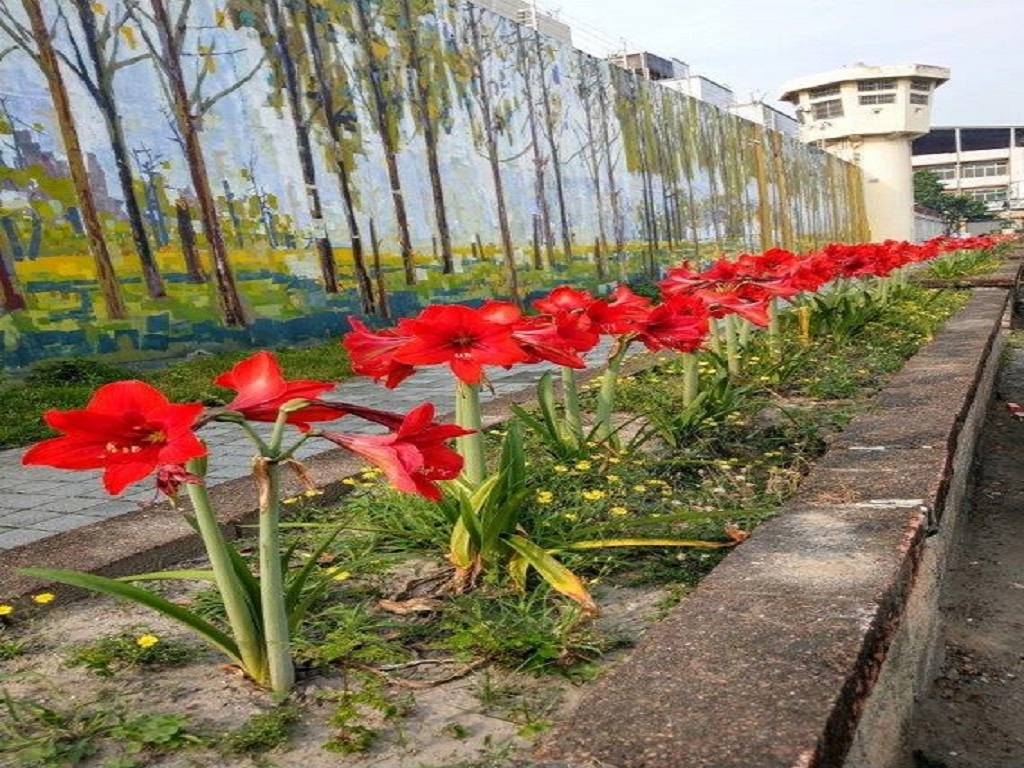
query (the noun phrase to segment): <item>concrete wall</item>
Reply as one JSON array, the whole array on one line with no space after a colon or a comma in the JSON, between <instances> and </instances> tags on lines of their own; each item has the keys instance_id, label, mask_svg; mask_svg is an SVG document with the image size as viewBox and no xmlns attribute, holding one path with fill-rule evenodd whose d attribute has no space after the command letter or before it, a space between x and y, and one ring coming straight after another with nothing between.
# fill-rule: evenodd
<instances>
[{"instance_id":1,"label":"concrete wall","mask_svg":"<svg viewBox=\"0 0 1024 768\"><path fill-rule=\"evenodd\" d=\"M410 313L433 301L477 301L489 296L523 298L566 281L593 288L688 257L781 244L796 248L864 237L853 170L835 158L647 81L484 10L453 0L362 0L351 2L124 0L79 5L0 0L1 16L24 30L0 34L0 366L15 368L49 357L102 353L121 360L173 356L201 346L270 345L340 334L350 313L381 319ZM42 9L34 25L25 8Z\"/></svg>"}]
</instances>

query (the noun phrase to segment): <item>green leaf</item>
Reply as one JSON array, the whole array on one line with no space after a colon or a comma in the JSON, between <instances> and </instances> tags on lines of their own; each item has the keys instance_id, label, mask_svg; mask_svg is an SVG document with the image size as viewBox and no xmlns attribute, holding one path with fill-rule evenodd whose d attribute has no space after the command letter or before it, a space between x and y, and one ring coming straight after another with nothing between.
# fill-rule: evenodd
<instances>
[{"instance_id":1,"label":"green leaf","mask_svg":"<svg viewBox=\"0 0 1024 768\"><path fill-rule=\"evenodd\" d=\"M198 569L179 569L181 570L151 572L120 577L116 580L123 582L130 582L168 580L173 580L177 579L184 580L204 581L215 582L215 575L212 570Z\"/></svg>"},{"instance_id":2,"label":"green leaf","mask_svg":"<svg viewBox=\"0 0 1024 768\"><path fill-rule=\"evenodd\" d=\"M215 626L183 607L175 604L152 592L117 580L97 575L66 570L41 568L27 568L20 571L24 574L54 581L124 599L146 606L186 626L227 655L235 662L242 665L239 649L234 640Z\"/></svg>"},{"instance_id":3,"label":"green leaf","mask_svg":"<svg viewBox=\"0 0 1024 768\"><path fill-rule=\"evenodd\" d=\"M534 568L538 573L553 589L579 603L588 611L597 612L597 607L580 579L543 549L520 535L509 535L506 540L510 547Z\"/></svg>"}]
</instances>

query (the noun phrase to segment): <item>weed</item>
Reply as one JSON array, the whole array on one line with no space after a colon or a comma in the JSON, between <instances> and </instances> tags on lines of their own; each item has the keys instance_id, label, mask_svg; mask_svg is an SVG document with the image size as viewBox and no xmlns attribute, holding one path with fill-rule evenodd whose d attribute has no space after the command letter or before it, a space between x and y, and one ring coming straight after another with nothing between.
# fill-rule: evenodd
<instances>
[{"instance_id":1,"label":"weed","mask_svg":"<svg viewBox=\"0 0 1024 768\"><path fill-rule=\"evenodd\" d=\"M227 734L223 744L226 752L237 755L245 754L249 755L262 754L286 743L290 736L293 727L301 718L302 712L296 705L282 704L270 710L252 715L243 725Z\"/></svg>"},{"instance_id":2,"label":"weed","mask_svg":"<svg viewBox=\"0 0 1024 768\"><path fill-rule=\"evenodd\" d=\"M346 676L346 684L343 689L332 694L332 698L338 703L328 722L334 729L330 738L322 747L328 751L340 754L353 754L367 751L376 740L379 734L375 725L379 722L390 722L406 714L412 703L407 699L396 699L389 695L386 685L382 679L373 675L361 674ZM350 687L348 682L356 682L356 687Z\"/></svg>"},{"instance_id":3,"label":"weed","mask_svg":"<svg viewBox=\"0 0 1024 768\"><path fill-rule=\"evenodd\" d=\"M119 753L109 765L146 765L132 756L159 754L202 742L186 729L187 717L176 714L155 714L129 715L122 706L99 700L63 708L32 700L16 700L4 691L3 711L6 717L0 720L0 742L5 743L4 752L14 762L6 764L20 768L79 765L97 754L115 751Z\"/></svg>"},{"instance_id":4,"label":"weed","mask_svg":"<svg viewBox=\"0 0 1024 768\"><path fill-rule=\"evenodd\" d=\"M26 649L26 644L24 640L6 639L0 638L0 661L8 661L23 655Z\"/></svg>"},{"instance_id":5,"label":"weed","mask_svg":"<svg viewBox=\"0 0 1024 768\"><path fill-rule=\"evenodd\" d=\"M181 665L194 658L197 652L195 646L170 638L161 638L144 629L125 630L117 634L101 638L78 648L68 661L68 666L83 667L100 677L111 677L120 671L131 668Z\"/></svg>"}]
</instances>

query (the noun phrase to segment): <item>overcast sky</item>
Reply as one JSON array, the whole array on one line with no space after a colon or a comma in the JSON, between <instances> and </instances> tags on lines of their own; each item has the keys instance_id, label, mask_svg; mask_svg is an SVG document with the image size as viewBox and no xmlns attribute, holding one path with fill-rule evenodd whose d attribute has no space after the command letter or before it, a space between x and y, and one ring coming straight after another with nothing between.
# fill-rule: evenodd
<instances>
[{"instance_id":1,"label":"overcast sky","mask_svg":"<svg viewBox=\"0 0 1024 768\"><path fill-rule=\"evenodd\" d=\"M731 87L741 102L757 96L773 104L784 81L857 63L880 64L919 63L950 67L952 79L937 91L933 111L934 125L975 124L1024 124L1024 0L690 0L538 0L538 7L561 11L562 19L574 26L574 42L585 50L616 45L624 38L631 49L637 47L688 62L692 70Z\"/></svg>"}]
</instances>

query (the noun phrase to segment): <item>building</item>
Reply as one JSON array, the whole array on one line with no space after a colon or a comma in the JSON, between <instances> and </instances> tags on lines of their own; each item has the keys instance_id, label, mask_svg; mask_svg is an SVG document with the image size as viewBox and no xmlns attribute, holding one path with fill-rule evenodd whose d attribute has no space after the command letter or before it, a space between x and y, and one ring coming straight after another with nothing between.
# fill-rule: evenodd
<instances>
[{"instance_id":1,"label":"building","mask_svg":"<svg viewBox=\"0 0 1024 768\"><path fill-rule=\"evenodd\" d=\"M975 126L947 127L935 127L927 134L914 140L912 146L912 162L914 170L931 170L937 174L948 191L974 196L984 201L993 214L1009 219L1015 227L1024 227L1024 126Z\"/></svg>"},{"instance_id":2,"label":"building","mask_svg":"<svg viewBox=\"0 0 1024 768\"><path fill-rule=\"evenodd\" d=\"M663 85L686 94L694 98L714 105L725 110L735 103L734 93L731 89L704 76L695 74L664 81Z\"/></svg>"},{"instance_id":3,"label":"building","mask_svg":"<svg viewBox=\"0 0 1024 768\"><path fill-rule=\"evenodd\" d=\"M738 116L789 136L795 137L799 136L799 125L796 119L785 113L760 101L754 101L740 104L733 104L728 107L729 111Z\"/></svg>"},{"instance_id":4,"label":"building","mask_svg":"<svg viewBox=\"0 0 1024 768\"><path fill-rule=\"evenodd\" d=\"M914 64L873 66L858 64L853 66L792 80L784 85L781 99L796 104L801 138L860 166L863 172L865 208L873 239L913 240L915 236L911 151L911 141L930 132L931 102L934 90L949 79L949 70L942 67Z\"/></svg>"},{"instance_id":5,"label":"building","mask_svg":"<svg viewBox=\"0 0 1024 768\"><path fill-rule=\"evenodd\" d=\"M474 4L520 24L534 29L548 36L572 45L571 30L570 26L560 21L553 16L539 11L535 3L521 0L473 0Z\"/></svg>"},{"instance_id":6,"label":"building","mask_svg":"<svg viewBox=\"0 0 1024 768\"><path fill-rule=\"evenodd\" d=\"M639 52L624 52L611 55L607 58L611 63L628 70L639 76L652 81L671 81L689 76L689 65L677 59L661 57L649 52L643 51Z\"/></svg>"}]
</instances>

